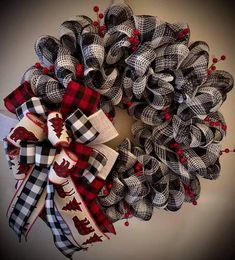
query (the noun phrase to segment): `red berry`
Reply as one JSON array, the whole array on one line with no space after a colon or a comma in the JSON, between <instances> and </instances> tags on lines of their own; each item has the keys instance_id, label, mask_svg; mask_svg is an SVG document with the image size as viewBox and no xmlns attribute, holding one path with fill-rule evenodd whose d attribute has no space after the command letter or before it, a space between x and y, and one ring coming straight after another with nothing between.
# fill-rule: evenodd
<instances>
[{"instance_id":1,"label":"red berry","mask_svg":"<svg viewBox=\"0 0 235 260\"><path fill-rule=\"evenodd\" d=\"M183 31L183 34L185 34L189 33L189 28L185 28Z\"/></svg>"},{"instance_id":2,"label":"red berry","mask_svg":"<svg viewBox=\"0 0 235 260\"><path fill-rule=\"evenodd\" d=\"M212 70L208 69L208 74L209 76L212 72Z\"/></svg>"},{"instance_id":3,"label":"red berry","mask_svg":"<svg viewBox=\"0 0 235 260\"><path fill-rule=\"evenodd\" d=\"M185 163L186 162L186 158L185 157L181 157L180 160L181 163Z\"/></svg>"},{"instance_id":4,"label":"red berry","mask_svg":"<svg viewBox=\"0 0 235 260\"><path fill-rule=\"evenodd\" d=\"M99 7L98 6L94 6L93 8L94 12L98 12L99 11Z\"/></svg>"},{"instance_id":5,"label":"red berry","mask_svg":"<svg viewBox=\"0 0 235 260\"><path fill-rule=\"evenodd\" d=\"M221 150L219 154L222 155L223 153Z\"/></svg>"},{"instance_id":6,"label":"red berry","mask_svg":"<svg viewBox=\"0 0 235 260\"><path fill-rule=\"evenodd\" d=\"M222 128L225 132L227 129L227 125L222 125Z\"/></svg>"},{"instance_id":7,"label":"red berry","mask_svg":"<svg viewBox=\"0 0 235 260\"><path fill-rule=\"evenodd\" d=\"M104 192L104 195L108 195L109 193L109 191L108 190L104 190L103 194Z\"/></svg>"},{"instance_id":8,"label":"red berry","mask_svg":"<svg viewBox=\"0 0 235 260\"><path fill-rule=\"evenodd\" d=\"M179 155L182 155L183 151L182 147L181 149L180 147L177 151L178 156Z\"/></svg>"},{"instance_id":9,"label":"red berry","mask_svg":"<svg viewBox=\"0 0 235 260\"><path fill-rule=\"evenodd\" d=\"M79 71L83 71L83 67L82 64L77 64L76 70Z\"/></svg>"},{"instance_id":10,"label":"red berry","mask_svg":"<svg viewBox=\"0 0 235 260\"><path fill-rule=\"evenodd\" d=\"M141 163L138 162L135 167L135 168L138 172L142 167Z\"/></svg>"},{"instance_id":11,"label":"red berry","mask_svg":"<svg viewBox=\"0 0 235 260\"><path fill-rule=\"evenodd\" d=\"M197 205L197 201L193 201L192 204L196 206Z\"/></svg>"},{"instance_id":12,"label":"red berry","mask_svg":"<svg viewBox=\"0 0 235 260\"><path fill-rule=\"evenodd\" d=\"M107 184L107 188L110 189L112 188L113 184L111 182Z\"/></svg>"},{"instance_id":13,"label":"red berry","mask_svg":"<svg viewBox=\"0 0 235 260\"><path fill-rule=\"evenodd\" d=\"M136 175L138 177L142 176L141 175L141 172L137 172Z\"/></svg>"},{"instance_id":14,"label":"red berry","mask_svg":"<svg viewBox=\"0 0 235 260\"><path fill-rule=\"evenodd\" d=\"M221 60L225 60L226 58L225 54L224 56L223 54L221 57Z\"/></svg>"},{"instance_id":15,"label":"red berry","mask_svg":"<svg viewBox=\"0 0 235 260\"><path fill-rule=\"evenodd\" d=\"M181 31L178 35L178 39L180 39L184 37L183 31L182 33Z\"/></svg>"},{"instance_id":16,"label":"red berry","mask_svg":"<svg viewBox=\"0 0 235 260\"><path fill-rule=\"evenodd\" d=\"M137 50L137 47L136 46L132 46L131 49L133 52Z\"/></svg>"},{"instance_id":17,"label":"red berry","mask_svg":"<svg viewBox=\"0 0 235 260\"><path fill-rule=\"evenodd\" d=\"M93 21L93 24L95 27L99 25L99 22L97 21Z\"/></svg>"},{"instance_id":18,"label":"red berry","mask_svg":"<svg viewBox=\"0 0 235 260\"><path fill-rule=\"evenodd\" d=\"M139 44L139 40L136 38L134 38L134 44L137 45Z\"/></svg>"},{"instance_id":19,"label":"red berry","mask_svg":"<svg viewBox=\"0 0 235 260\"><path fill-rule=\"evenodd\" d=\"M191 198L194 197L194 193L190 191L188 192L190 193L188 193Z\"/></svg>"},{"instance_id":20,"label":"red berry","mask_svg":"<svg viewBox=\"0 0 235 260\"><path fill-rule=\"evenodd\" d=\"M214 127L215 123L213 122L211 122L209 123L210 127Z\"/></svg>"},{"instance_id":21,"label":"red berry","mask_svg":"<svg viewBox=\"0 0 235 260\"><path fill-rule=\"evenodd\" d=\"M175 148L179 146L179 144L178 143L174 143L173 146Z\"/></svg>"},{"instance_id":22,"label":"red berry","mask_svg":"<svg viewBox=\"0 0 235 260\"><path fill-rule=\"evenodd\" d=\"M38 69L42 68L41 67L41 65L38 61L36 64L35 62L35 67Z\"/></svg>"},{"instance_id":23,"label":"red berry","mask_svg":"<svg viewBox=\"0 0 235 260\"><path fill-rule=\"evenodd\" d=\"M47 67L43 67L42 72L43 74L47 74L49 71Z\"/></svg>"},{"instance_id":24,"label":"red berry","mask_svg":"<svg viewBox=\"0 0 235 260\"><path fill-rule=\"evenodd\" d=\"M102 19L103 19L104 15L103 13L99 13L99 18Z\"/></svg>"},{"instance_id":25,"label":"red berry","mask_svg":"<svg viewBox=\"0 0 235 260\"><path fill-rule=\"evenodd\" d=\"M213 71L216 70L216 66L212 65L211 68Z\"/></svg>"},{"instance_id":26,"label":"red berry","mask_svg":"<svg viewBox=\"0 0 235 260\"><path fill-rule=\"evenodd\" d=\"M204 121L209 122L210 120L210 119L207 115L205 119L204 117Z\"/></svg>"},{"instance_id":27,"label":"red berry","mask_svg":"<svg viewBox=\"0 0 235 260\"><path fill-rule=\"evenodd\" d=\"M165 118L167 121L171 119L171 117L169 113L166 113L165 116Z\"/></svg>"},{"instance_id":28,"label":"red berry","mask_svg":"<svg viewBox=\"0 0 235 260\"><path fill-rule=\"evenodd\" d=\"M111 116L108 117L111 122L113 121L113 117Z\"/></svg>"},{"instance_id":29,"label":"red berry","mask_svg":"<svg viewBox=\"0 0 235 260\"><path fill-rule=\"evenodd\" d=\"M213 63L217 63L218 61L218 59L217 58L213 58Z\"/></svg>"},{"instance_id":30,"label":"red berry","mask_svg":"<svg viewBox=\"0 0 235 260\"><path fill-rule=\"evenodd\" d=\"M129 226L129 222L127 220L124 224L125 226Z\"/></svg>"},{"instance_id":31,"label":"red berry","mask_svg":"<svg viewBox=\"0 0 235 260\"><path fill-rule=\"evenodd\" d=\"M103 25L102 25L99 27L100 31L104 31L105 30L105 26Z\"/></svg>"},{"instance_id":32,"label":"red berry","mask_svg":"<svg viewBox=\"0 0 235 260\"><path fill-rule=\"evenodd\" d=\"M138 29L134 29L133 32L133 33L135 36L139 35L139 30Z\"/></svg>"},{"instance_id":33,"label":"red berry","mask_svg":"<svg viewBox=\"0 0 235 260\"><path fill-rule=\"evenodd\" d=\"M129 101L127 103L128 108L129 106L130 108L133 104L133 102Z\"/></svg>"},{"instance_id":34,"label":"red berry","mask_svg":"<svg viewBox=\"0 0 235 260\"><path fill-rule=\"evenodd\" d=\"M49 69L52 73L54 70L54 66L52 64L49 68Z\"/></svg>"},{"instance_id":35,"label":"red berry","mask_svg":"<svg viewBox=\"0 0 235 260\"><path fill-rule=\"evenodd\" d=\"M229 153L230 151L227 147L224 151L225 153Z\"/></svg>"},{"instance_id":36,"label":"red berry","mask_svg":"<svg viewBox=\"0 0 235 260\"><path fill-rule=\"evenodd\" d=\"M134 42L134 37L132 36L130 37L129 38L129 42L132 43Z\"/></svg>"}]
</instances>

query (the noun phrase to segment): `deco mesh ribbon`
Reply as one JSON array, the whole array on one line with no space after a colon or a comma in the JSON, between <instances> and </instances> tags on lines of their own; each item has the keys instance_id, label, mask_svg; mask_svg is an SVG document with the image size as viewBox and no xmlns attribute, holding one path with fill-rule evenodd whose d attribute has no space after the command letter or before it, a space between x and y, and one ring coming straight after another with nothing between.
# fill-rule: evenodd
<instances>
[{"instance_id":1,"label":"deco mesh ribbon","mask_svg":"<svg viewBox=\"0 0 235 260\"><path fill-rule=\"evenodd\" d=\"M15 113L20 121L10 132L5 141L5 149L9 164L18 182L16 192L8 211L10 225L20 237L27 234L33 222L39 214L51 229L55 244L64 255L71 257L74 251L80 250L95 242L103 241L108 232L115 233L113 222L133 216L146 221L150 219L155 208L173 211L179 210L184 202L191 202L196 205L201 191L199 177L213 180L219 176L220 168L219 158L220 152L220 144L226 134L227 126L223 117L219 110L233 86L233 78L228 72L209 68L209 47L205 42L199 41L190 43L190 31L187 23L175 24L162 21L153 16L141 15L134 15L130 7L124 4L113 4L103 14L99 14L100 19L104 18L104 25L83 15L63 22L59 29L59 39L51 36L42 36L35 42L35 51L40 62L32 66L24 73L20 86L5 98L5 106L10 112ZM112 120L117 106L127 110L128 114L136 120L131 129L136 144L126 139L119 145L116 152L102 144L115 137L117 133L105 114ZM95 12L99 12L99 7L94 7Z\"/></svg>"}]
</instances>

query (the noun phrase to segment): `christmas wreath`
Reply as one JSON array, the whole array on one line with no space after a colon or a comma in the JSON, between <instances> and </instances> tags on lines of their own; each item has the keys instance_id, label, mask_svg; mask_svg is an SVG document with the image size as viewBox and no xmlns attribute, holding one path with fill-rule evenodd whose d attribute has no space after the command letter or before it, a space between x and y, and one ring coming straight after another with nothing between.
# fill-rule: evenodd
<instances>
[{"instance_id":1,"label":"christmas wreath","mask_svg":"<svg viewBox=\"0 0 235 260\"><path fill-rule=\"evenodd\" d=\"M55 245L66 257L71 257L75 251L84 250L95 242L101 242L108 238L108 233L116 234L113 223L122 219L129 225L128 219L133 216L146 221L152 217L154 207L172 211L179 210L184 202L190 202L196 205L200 194L199 176L211 180L218 178L220 170L219 157L221 153L220 143L226 134L227 127L223 117L219 110L233 86L233 78L227 71L216 70L217 63L227 57L213 58L212 65L209 65L209 47L205 42L199 41L189 44L190 32L187 23L175 24L161 21L155 16L134 15L130 7L124 4L111 5L103 14L96 5L93 9L97 15L95 21L86 16L78 16L62 23L59 30L59 40L51 36L42 36L35 42L35 51L39 60L25 72L20 85L4 99L5 107L15 115L10 117L6 112L0 116L9 132L3 141L8 162L16 180L16 192L11 202L7 213L10 226L20 238L27 235L37 218L41 217L51 230ZM104 144L118 135L113 123L116 106L126 110L135 120L131 130L135 140L135 144L128 139L124 140L115 151Z\"/></svg>"}]
</instances>

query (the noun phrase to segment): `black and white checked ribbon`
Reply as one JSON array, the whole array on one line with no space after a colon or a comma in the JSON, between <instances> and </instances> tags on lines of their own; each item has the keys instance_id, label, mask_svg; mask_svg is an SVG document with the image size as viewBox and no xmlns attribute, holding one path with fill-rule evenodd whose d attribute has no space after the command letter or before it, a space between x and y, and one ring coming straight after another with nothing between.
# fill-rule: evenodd
<instances>
[{"instance_id":1,"label":"black and white checked ribbon","mask_svg":"<svg viewBox=\"0 0 235 260\"><path fill-rule=\"evenodd\" d=\"M35 166L30 174L30 175L20 194L15 206L9 218L9 224L11 228L15 231L21 241L21 237L24 232L25 225L27 225L27 220L29 219L30 215L35 207L47 183L48 170L47 168L43 168L43 169L37 166Z\"/></svg>"},{"instance_id":2,"label":"black and white checked ribbon","mask_svg":"<svg viewBox=\"0 0 235 260\"><path fill-rule=\"evenodd\" d=\"M61 252L64 255L69 258L72 258L72 256L74 252L82 250L83 248L77 245L75 245L69 240L64 232L65 232L67 227L66 226L61 217L59 214L59 212L55 210L54 199L54 186L48 180L46 188L47 190L47 194L45 203L46 213L46 221L52 232L55 245Z\"/></svg>"}]
</instances>

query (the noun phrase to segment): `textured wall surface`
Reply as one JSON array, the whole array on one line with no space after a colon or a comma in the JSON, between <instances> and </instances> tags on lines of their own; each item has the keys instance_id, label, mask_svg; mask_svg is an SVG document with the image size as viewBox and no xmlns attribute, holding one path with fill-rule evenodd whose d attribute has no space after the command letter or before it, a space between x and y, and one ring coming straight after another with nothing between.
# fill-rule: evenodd
<instances>
[{"instance_id":1,"label":"textured wall surface","mask_svg":"<svg viewBox=\"0 0 235 260\"><path fill-rule=\"evenodd\" d=\"M89 251L75 255L73 259L88 260L116 260L120 259L151 260L179 260L234 259L235 249L235 205L234 201L235 191L235 153L222 156L221 161L222 166L221 175L216 181L201 180L202 188L201 196L196 207L190 204L184 204L181 210L175 213L162 210L155 210L155 214L149 222L142 222L132 218L129 228L123 226L124 221L118 222L115 226L118 234L110 240L92 247ZM1 32L0 49L0 89L1 97L5 97L10 92L17 87L23 73L30 65L35 63L36 57L33 47L36 40L40 35L46 34L57 36L59 25L66 19L78 14L84 14L95 18L92 8L97 3L103 11L111 1L103 0L90 1L78 0L63 1L59 0L15 1L1 1L0 28ZM149 14L158 16L163 20L174 22L187 21L191 29L191 41L200 40L208 42L211 50L211 55L219 56L224 53L228 59L218 65L220 69L228 70L235 78L235 55L234 4L230 4L231 1L193 0L132 0L126 1L133 9L136 14ZM42 221L38 220L29 234L28 242L18 243L17 237L9 227L5 214L14 191L14 178L8 169L1 143L0 148L0 238L0 254L5 256L0 259L33 260L65 259L54 246L50 231ZM235 147L235 89L229 95L221 110L224 115L228 125L228 133L222 147ZM123 112L119 112L114 123L121 135L109 144L114 147L126 136L130 134L131 119ZM4 107L1 99L0 108Z\"/></svg>"}]
</instances>

